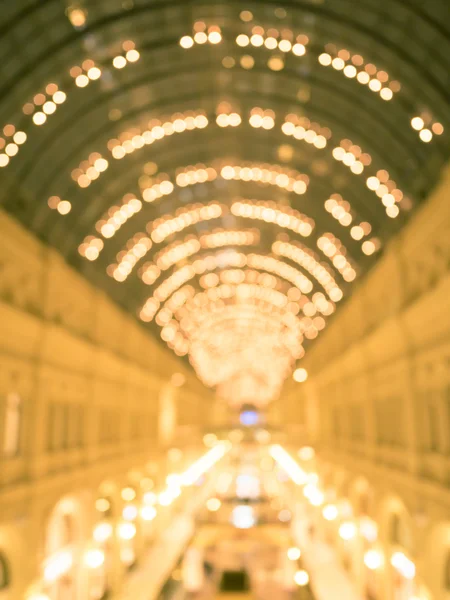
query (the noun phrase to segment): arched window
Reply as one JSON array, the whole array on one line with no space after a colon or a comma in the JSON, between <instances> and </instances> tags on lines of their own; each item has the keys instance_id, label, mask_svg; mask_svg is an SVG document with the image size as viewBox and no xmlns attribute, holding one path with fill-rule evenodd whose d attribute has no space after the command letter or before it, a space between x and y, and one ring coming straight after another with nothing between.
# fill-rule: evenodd
<instances>
[{"instance_id":1,"label":"arched window","mask_svg":"<svg viewBox=\"0 0 450 600\"><path fill-rule=\"evenodd\" d=\"M10 580L9 568L5 557L0 553L0 590L4 590L5 589L9 586Z\"/></svg>"},{"instance_id":2,"label":"arched window","mask_svg":"<svg viewBox=\"0 0 450 600\"><path fill-rule=\"evenodd\" d=\"M450 592L450 551L448 551L447 554L445 563L444 568L445 569L444 574L444 586L446 591Z\"/></svg>"},{"instance_id":3,"label":"arched window","mask_svg":"<svg viewBox=\"0 0 450 600\"><path fill-rule=\"evenodd\" d=\"M391 518L390 535L390 540L391 544L395 545L399 545L401 542L400 537L401 539L400 528L400 520L399 515L395 513L396 514L393 514Z\"/></svg>"},{"instance_id":4,"label":"arched window","mask_svg":"<svg viewBox=\"0 0 450 600\"><path fill-rule=\"evenodd\" d=\"M19 394L11 393L6 398L3 441L3 452L6 457L14 457L19 454L21 433L21 422L22 402Z\"/></svg>"}]
</instances>

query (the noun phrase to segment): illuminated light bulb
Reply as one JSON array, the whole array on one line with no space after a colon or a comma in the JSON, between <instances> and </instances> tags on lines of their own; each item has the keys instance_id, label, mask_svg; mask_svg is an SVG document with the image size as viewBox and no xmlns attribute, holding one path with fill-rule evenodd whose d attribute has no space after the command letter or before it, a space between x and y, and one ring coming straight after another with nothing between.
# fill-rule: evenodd
<instances>
[{"instance_id":1,"label":"illuminated light bulb","mask_svg":"<svg viewBox=\"0 0 450 600\"><path fill-rule=\"evenodd\" d=\"M319 57L318 59L320 64L324 66L328 66L331 65L332 61L332 56L327 53L322 53Z\"/></svg>"},{"instance_id":2,"label":"illuminated light bulb","mask_svg":"<svg viewBox=\"0 0 450 600\"><path fill-rule=\"evenodd\" d=\"M239 126L241 124L242 120L239 114L235 113L231 113L228 118L229 118L229 124L233 127Z\"/></svg>"},{"instance_id":3,"label":"illuminated light bulb","mask_svg":"<svg viewBox=\"0 0 450 600\"><path fill-rule=\"evenodd\" d=\"M13 138L15 143L19 145L21 145L25 143L27 139L27 136L25 132L21 131L17 131L14 135Z\"/></svg>"},{"instance_id":4,"label":"illuminated light bulb","mask_svg":"<svg viewBox=\"0 0 450 600\"><path fill-rule=\"evenodd\" d=\"M188 49L194 46L194 41L192 37L188 36L183 36L180 40L180 46L185 49Z\"/></svg>"},{"instance_id":5,"label":"illuminated light bulb","mask_svg":"<svg viewBox=\"0 0 450 600\"><path fill-rule=\"evenodd\" d=\"M132 63L136 62L138 61L140 57L140 52L135 49L131 49L126 52L126 60Z\"/></svg>"},{"instance_id":6,"label":"illuminated light bulb","mask_svg":"<svg viewBox=\"0 0 450 600\"><path fill-rule=\"evenodd\" d=\"M144 506L143 508L142 506L140 513L143 520L148 522L154 520L154 519L157 515L157 513L156 509L152 506Z\"/></svg>"},{"instance_id":7,"label":"illuminated light bulb","mask_svg":"<svg viewBox=\"0 0 450 600\"><path fill-rule=\"evenodd\" d=\"M34 123L39 126L45 123L47 119L47 116L42 112L39 111L35 113L34 114L32 118Z\"/></svg>"},{"instance_id":8,"label":"illuminated light bulb","mask_svg":"<svg viewBox=\"0 0 450 600\"><path fill-rule=\"evenodd\" d=\"M123 488L121 492L121 496L124 501L129 502L135 499L136 497L136 493L134 489L130 487L125 487L127 488Z\"/></svg>"},{"instance_id":9,"label":"illuminated light bulb","mask_svg":"<svg viewBox=\"0 0 450 600\"><path fill-rule=\"evenodd\" d=\"M99 255L99 249L93 246L89 246L86 250L85 252L85 256L89 261L93 261L97 259Z\"/></svg>"},{"instance_id":10,"label":"illuminated light bulb","mask_svg":"<svg viewBox=\"0 0 450 600\"><path fill-rule=\"evenodd\" d=\"M366 183L368 188L373 191L375 191L380 187L381 183L379 179L376 177L372 176L368 178Z\"/></svg>"},{"instance_id":11,"label":"illuminated light bulb","mask_svg":"<svg viewBox=\"0 0 450 600\"><path fill-rule=\"evenodd\" d=\"M78 75L75 80L75 85L76 83L77 87L83 88L87 86L89 83L89 78L87 75L83 74L79 75Z\"/></svg>"},{"instance_id":12,"label":"illuminated light bulb","mask_svg":"<svg viewBox=\"0 0 450 600\"><path fill-rule=\"evenodd\" d=\"M148 492L144 494L143 499L144 503L146 504L150 504L152 505L157 503L157 497L155 493L153 492Z\"/></svg>"},{"instance_id":13,"label":"illuminated light bulb","mask_svg":"<svg viewBox=\"0 0 450 600\"><path fill-rule=\"evenodd\" d=\"M306 51L306 49L304 45L299 43L296 43L292 48L292 50L293 54L297 56L301 56L305 55Z\"/></svg>"},{"instance_id":14,"label":"illuminated light bulb","mask_svg":"<svg viewBox=\"0 0 450 600\"><path fill-rule=\"evenodd\" d=\"M60 104L64 103L67 97L65 93L63 91L59 90L54 93L52 97L54 103L59 104Z\"/></svg>"},{"instance_id":15,"label":"illuminated light bulb","mask_svg":"<svg viewBox=\"0 0 450 600\"><path fill-rule=\"evenodd\" d=\"M350 231L351 237L357 241L361 240L364 236L364 231L362 227L360 226L353 226Z\"/></svg>"},{"instance_id":16,"label":"illuminated light bulb","mask_svg":"<svg viewBox=\"0 0 450 600\"><path fill-rule=\"evenodd\" d=\"M258 34L251 35L250 42L253 46L258 47L262 46L264 42L264 40L262 36Z\"/></svg>"},{"instance_id":17,"label":"illuminated light bulb","mask_svg":"<svg viewBox=\"0 0 450 600\"><path fill-rule=\"evenodd\" d=\"M338 510L336 506L331 504L325 506L322 511L323 517L328 521L333 521L337 518L338 514Z\"/></svg>"},{"instance_id":18,"label":"illuminated light bulb","mask_svg":"<svg viewBox=\"0 0 450 600\"><path fill-rule=\"evenodd\" d=\"M241 47L245 47L249 45L250 41L249 37L248 36L244 34L240 34L236 39L236 43Z\"/></svg>"},{"instance_id":19,"label":"illuminated light bulb","mask_svg":"<svg viewBox=\"0 0 450 600\"><path fill-rule=\"evenodd\" d=\"M268 66L271 70L276 71L280 71L284 68L285 64L283 58L276 56L274 56L270 58L268 62Z\"/></svg>"},{"instance_id":20,"label":"illuminated light bulb","mask_svg":"<svg viewBox=\"0 0 450 600\"><path fill-rule=\"evenodd\" d=\"M382 83L377 79L371 79L369 83L369 87L372 91L377 92L381 91L382 85Z\"/></svg>"},{"instance_id":21,"label":"illuminated light bulb","mask_svg":"<svg viewBox=\"0 0 450 600\"><path fill-rule=\"evenodd\" d=\"M16 143L11 143L7 145L5 149L5 153L10 157L12 157L16 155L18 153L19 149Z\"/></svg>"},{"instance_id":22,"label":"illuminated light bulb","mask_svg":"<svg viewBox=\"0 0 450 600\"><path fill-rule=\"evenodd\" d=\"M420 139L424 142L427 143L431 142L431 141L433 137L431 130L427 129L422 129L419 134Z\"/></svg>"},{"instance_id":23,"label":"illuminated light bulb","mask_svg":"<svg viewBox=\"0 0 450 600\"><path fill-rule=\"evenodd\" d=\"M298 560L301 556L301 552L299 548L297 547L292 547L288 549L287 554L289 560L294 561Z\"/></svg>"},{"instance_id":24,"label":"illuminated light bulb","mask_svg":"<svg viewBox=\"0 0 450 600\"><path fill-rule=\"evenodd\" d=\"M293 376L294 380L298 383L302 383L306 381L308 377L308 374L305 368L299 368L294 371Z\"/></svg>"},{"instance_id":25,"label":"illuminated light bulb","mask_svg":"<svg viewBox=\"0 0 450 600\"><path fill-rule=\"evenodd\" d=\"M270 36L265 39L264 44L266 48L272 50L278 47L278 43L276 39L276 38Z\"/></svg>"},{"instance_id":26,"label":"illuminated light bulb","mask_svg":"<svg viewBox=\"0 0 450 600\"><path fill-rule=\"evenodd\" d=\"M10 158L5 154L0 154L0 168L5 167L9 164L10 160Z\"/></svg>"},{"instance_id":27,"label":"illuminated light bulb","mask_svg":"<svg viewBox=\"0 0 450 600\"><path fill-rule=\"evenodd\" d=\"M101 76L101 70L97 67L92 67L88 70L87 75L91 80L98 80Z\"/></svg>"},{"instance_id":28,"label":"illuminated light bulb","mask_svg":"<svg viewBox=\"0 0 450 600\"><path fill-rule=\"evenodd\" d=\"M214 512L218 511L220 508L222 503L221 502L218 498L211 498L206 502L206 506L209 511Z\"/></svg>"},{"instance_id":29,"label":"illuminated light bulb","mask_svg":"<svg viewBox=\"0 0 450 600\"><path fill-rule=\"evenodd\" d=\"M207 42L208 38L205 32L201 31L198 31L194 36L194 41L199 44L203 44Z\"/></svg>"},{"instance_id":30,"label":"illuminated light bulb","mask_svg":"<svg viewBox=\"0 0 450 600\"><path fill-rule=\"evenodd\" d=\"M337 57L333 59L331 64L334 69L337 70L343 70L345 66L345 64L344 60L338 57Z\"/></svg>"},{"instance_id":31,"label":"illuminated light bulb","mask_svg":"<svg viewBox=\"0 0 450 600\"><path fill-rule=\"evenodd\" d=\"M110 501L104 498L100 498L96 500L95 505L96 510L100 512L107 512L110 508Z\"/></svg>"},{"instance_id":32,"label":"illuminated light bulb","mask_svg":"<svg viewBox=\"0 0 450 600\"><path fill-rule=\"evenodd\" d=\"M282 41L281 39L278 45L279 49L283 52L288 52L292 49L292 45L290 41L286 39L283 39Z\"/></svg>"},{"instance_id":33,"label":"illuminated light bulb","mask_svg":"<svg viewBox=\"0 0 450 600\"><path fill-rule=\"evenodd\" d=\"M395 218L399 215L400 211L399 207L397 205L393 205L386 208L386 214L391 218Z\"/></svg>"},{"instance_id":34,"label":"illuminated light bulb","mask_svg":"<svg viewBox=\"0 0 450 600\"><path fill-rule=\"evenodd\" d=\"M74 8L68 11L68 17L72 25L76 28L80 28L84 26L86 22L86 13L80 8Z\"/></svg>"},{"instance_id":35,"label":"illuminated light bulb","mask_svg":"<svg viewBox=\"0 0 450 600\"><path fill-rule=\"evenodd\" d=\"M57 205L57 211L62 215L67 215L71 210L71 204L69 201L63 200Z\"/></svg>"},{"instance_id":36,"label":"illuminated light bulb","mask_svg":"<svg viewBox=\"0 0 450 600\"><path fill-rule=\"evenodd\" d=\"M349 78L353 78L357 76L357 69L352 65L346 65L343 71L345 76Z\"/></svg>"},{"instance_id":37,"label":"illuminated light bulb","mask_svg":"<svg viewBox=\"0 0 450 600\"><path fill-rule=\"evenodd\" d=\"M369 549L364 555L364 563L368 569L372 570L376 570L380 568L383 564L383 558L382 554L378 551L374 549Z\"/></svg>"},{"instance_id":38,"label":"illuminated light bulb","mask_svg":"<svg viewBox=\"0 0 450 600\"><path fill-rule=\"evenodd\" d=\"M437 122L432 125L432 132L437 135L442 135L444 131L444 128L442 124Z\"/></svg>"},{"instance_id":39,"label":"illuminated light bulb","mask_svg":"<svg viewBox=\"0 0 450 600\"><path fill-rule=\"evenodd\" d=\"M304 570L299 570L295 573L294 578L294 582L299 586L306 586L309 582L309 577L308 573Z\"/></svg>"},{"instance_id":40,"label":"illuminated light bulb","mask_svg":"<svg viewBox=\"0 0 450 600\"><path fill-rule=\"evenodd\" d=\"M222 41L222 37L219 31L213 31L208 34L208 41L212 44L217 44L221 42Z\"/></svg>"},{"instance_id":41,"label":"illuminated light bulb","mask_svg":"<svg viewBox=\"0 0 450 600\"><path fill-rule=\"evenodd\" d=\"M121 539L126 540L130 540L134 538L136 534L136 528L134 524L129 522L125 522L127 523L121 523L118 527L118 534Z\"/></svg>"},{"instance_id":42,"label":"illuminated light bulb","mask_svg":"<svg viewBox=\"0 0 450 600\"><path fill-rule=\"evenodd\" d=\"M306 461L312 460L315 456L315 449L309 446L305 446L300 449L299 448L298 455L301 460Z\"/></svg>"},{"instance_id":43,"label":"illuminated light bulb","mask_svg":"<svg viewBox=\"0 0 450 600\"><path fill-rule=\"evenodd\" d=\"M115 69L122 69L126 66L127 62L126 58L123 56L119 55L114 58L112 63Z\"/></svg>"},{"instance_id":44,"label":"illuminated light bulb","mask_svg":"<svg viewBox=\"0 0 450 600\"><path fill-rule=\"evenodd\" d=\"M103 565L105 561L105 557L104 552L98 549L93 549L86 552L84 557L84 561L87 567L91 569L96 569Z\"/></svg>"},{"instance_id":45,"label":"illuminated light bulb","mask_svg":"<svg viewBox=\"0 0 450 600\"><path fill-rule=\"evenodd\" d=\"M112 535L113 531L112 525L109 523L100 523L94 528L93 533L93 539L99 543L103 543L109 539Z\"/></svg>"},{"instance_id":46,"label":"illuminated light bulb","mask_svg":"<svg viewBox=\"0 0 450 600\"><path fill-rule=\"evenodd\" d=\"M390 89L385 87L380 90L380 95L383 100L388 101L392 99L393 97L393 91Z\"/></svg>"},{"instance_id":47,"label":"illuminated light bulb","mask_svg":"<svg viewBox=\"0 0 450 600\"><path fill-rule=\"evenodd\" d=\"M368 240L362 244L362 250L364 254L368 255L368 256L373 254L374 253L376 249L375 245L372 241Z\"/></svg>"},{"instance_id":48,"label":"illuminated light bulb","mask_svg":"<svg viewBox=\"0 0 450 600\"><path fill-rule=\"evenodd\" d=\"M357 529L355 524L351 522L345 522L340 525L339 530L339 536L345 541L349 541L355 537L357 533Z\"/></svg>"},{"instance_id":49,"label":"illuminated light bulb","mask_svg":"<svg viewBox=\"0 0 450 600\"><path fill-rule=\"evenodd\" d=\"M357 75L357 79L360 83L364 85L370 82L370 75L366 72L364 71L360 71Z\"/></svg>"},{"instance_id":50,"label":"illuminated light bulb","mask_svg":"<svg viewBox=\"0 0 450 600\"><path fill-rule=\"evenodd\" d=\"M130 521L137 519L138 511L136 507L132 505L128 505L123 508L122 515L125 520Z\"/></svg>"},{"instance_id":51,"label":"illuminated light bulb","mask_svg":"<svg viewBox=\"0 0 450 600\"><path fill-rule=\"evenodd\" d=\"M414 117L411 121L411 125L414 130L419 131L423 129L425 124L424 125L424 120L420 117Z\"/></svg>"}]
</instances>

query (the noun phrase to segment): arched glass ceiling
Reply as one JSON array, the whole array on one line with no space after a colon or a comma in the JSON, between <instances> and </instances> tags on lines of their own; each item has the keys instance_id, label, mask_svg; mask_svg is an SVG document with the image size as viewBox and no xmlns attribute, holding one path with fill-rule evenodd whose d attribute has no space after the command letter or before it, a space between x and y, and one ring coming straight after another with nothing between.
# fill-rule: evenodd
<instances>
[{"instance_id":1,"label":"arched glass ceiling","mask_svg":"<svg viewBox=\"0 0 450 600\"><path fill-rule=\"evenodd\" d=\"M450 8L446 0L393 0L385 4L371 0L295 0L279 2L132 0L50 0L7 2L1 2L0 35L0 203L40 237L57 247L67 260L139 318L180 355L187 355L205 383L250 402L270 398L348 293L431 188L448 158L450 35ZM269 379L262 374L271 362L274 370Z\"/></svg>"}]
</instances>

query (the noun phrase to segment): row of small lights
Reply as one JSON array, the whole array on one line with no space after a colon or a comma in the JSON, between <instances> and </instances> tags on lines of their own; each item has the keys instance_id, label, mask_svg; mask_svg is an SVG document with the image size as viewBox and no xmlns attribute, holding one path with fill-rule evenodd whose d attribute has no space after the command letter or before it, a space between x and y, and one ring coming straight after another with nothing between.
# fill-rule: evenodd
<instances>
[{"instance_id":1,"label":"row of small lights","mask_svg":"<svg viewBox=\"0 0 450 600\"><path fill-rule=\"evenodd\" d=\"M320 508L324 519L329 522L333 522L338 519L340 512L339 507L332 503L325 503L325 494L318 487L319 476L315 473L308 473L280 446L271 446L271 452L272 456L296 484L303 486L303 494L312 506ZM371 519L367 517L359 519L359 528L354 521L347 519L352 512L351 506L347 503L342 509L344 520L339 526L339 537L345 542L349 542L357 536L358 532L371 543L377 542L378 530L376 523ZM409 580L413 580L416 575L415 565L402 551L395 551L391 557L390 563L399 573ZM374 571L383 566L383 556L381 552L373 548L366 551L364 555L364 563L367 568ZM306 464L313 459L315 455L313 448L306 447L299 450L299 456ZM308 375L304 369L306 376L299 378L299 381L305 381Z\"/></svg>"},{"instance_id":2,"label":"row of small lights","mask_svg":"<svg viewBox=\"0 0 450 600\"><path fill-rule=\"evenodd\" d=\"M398 189L395 181L391 179L388 171L384 170L379 170L376 175L369 177L366 181L366 186L380 198L382 203L385 207L387 215L392 218L396 218L400 212L398 205L402 201L406 200L402 191Z\"/></svg>"},{"instance_id":3,"label":"row of small lights","mask_svg":"<svg viewBox=\"0 0 450 600\"><path fill-rule=\"evenodd\" d=\"M287 136L291 136L298 140L303 140L319 149L325 148L329 139L331 138L331 130L326 127L321 127L318 123L312 122L306 117L300 117L294 114L288 114L281 128L282 132Z\"/></svg>"},{"instance_id":4,"label":"row of small lights","mask_svg":"<svg viewBox=\"0 0 450 600\"><path fill-rule=\"evenodd\" d=\"M155 140L187 129L186 122L190 123L189 128L204 128L209 124L206 116L200 113L195 116L191 114L184 116L180 113L176 113L170 121L162 122L154 120L149 123L150 129L141 134L135 133L131 139L108 141L108 147L115 158L120 158L140 147ZM282 128L286 135L296 135L319 148L325 147L327 139L332 135L328 128L322 128L317 124L291 114L287 116ZM360 173L371 161L370 155L362 153L361 149L347 140L343 140L340 146L333 151L333 155L337 160L341 160L350 167L353 172ZM165 180L143 189L144 200L151 202L169 193L173 185L165 175ZM90 166L88 174L76 172L77 178L82 187L86 187L93 179L97 179L100 172L104 171L109 164L98 154L98 170L95 164ZM259 122L264 123L264 119L274 120L271 115L264 116L265 111L257 106L250 115L249 120L258 118L258 124L253 121L257 127ZM205 174L203 169L199 174L189 173L192 179L191 183L197 183L196 178L201 181L214 179L214 173L210 170ZM294 185L298 194L306 191L305 180L306 176L302 176L303 181L289 182L288 187ZM226 178L239 178L237 174L228 169L220 174ZM236 113L219 113L218 118L222 116L228 120L232 117L241 117ZM253 176L245 170L242 177L246 180L253 180ZM185 185L188 180L180 177L180 185ZM279 178L280 185L285 186L284 178ZM398 208L387 211L392 215ZM255 178L259 177L258 170Z\"/></svg>"},{"instance_id":5,"label":"row of small lights","mask_svg":"<svg viewBox=\"0 0 450 600\"><path fill-rule=\"evenodd\" d=\"M353 144L350 140L346 139L341 141L339 146L334 148L332 152L333 158L339 162L341 162L351 170L354 174L358 175L363 173L365 167L370 165L372 161L370 154L362 152L361 148L357 145Z\"/></svg>"},{"instance_id":6,"label":"row of small lights","mask_svg":"<svg viewBox=\"0 0 450 600\"><path fill-rule=\"evenodd\" d=\"M116 528L117 537L126 542L133 540L136 536L137 532L136 522L139 516L144 522L150 522L154 520L158 513L156 506L167 507L182 494L182 487L189 487L193 485L219 461L229 450L232 445L228 442L218 442L207 452L180 475L173 474L167 476L165 489L158 494L152 491L153 481L147 477L142 478L140 483L144 490L142 497L142 505L140 509L136 504L137 493L135 488L130 486L124 487L121 491L121 498L125 504L122 509L122 517ZM105 564L105 552L102 547L114 534L114 527L105 516L93 528L90 548L85 551L83 557L83 563L89 569L95 571ZM70 571L73 565L73 557L71 551L65 550L52 555L44 562L42 584L46 586L53 584ZM95 508L100 515L106 515L111 506L110 501L104 497L99 497L95 503ZM136 558L133 549L122 548L120 557L124 564L132 564ZM49 600L49 596L42 592L36 592L29 596L29 600ZM180 376L184 382L183 374L174 374ZM178 385L174 379L174 385Z\"/></svg>"},{"instance_id":7,"label":"row of small lights","mask_svg":"<svg viewBox=\"0 0 450 600\"><path fill-rule=\"evenodd\" d=\"M231 211L234 215L276 223L281 227L290 229L305 236L311 233L314 222L290 207L278 206L272 202L245 201L239 200L232 204ZM172 234L202 220L208 220L217 218L223 214L224 207L217 203L212 203L208 205L199 205L199 207L187 206L179 210L179 216L169 220L165 217L156 221L148 226L149 232L153 241L159 243ZM145 269L145 280L154 283L153 271L152 276L148 278L148 273ZM134 238L126 244L130 250L136 242ZM96 251L92 251L90 260L93 260ZM120 275L120 281L125 279ZM165 234L161 231L162 227Z\"/></svg>"},{"instance_id":8,"label":"row of small lights","mask_svg":"<svg viewBox=\"0 0 450 600\"><path fill-rule=\"evenodd\" d=\"M350 203L342 198L341 194L332 194L329 199L326 200L324 204L325 208L342 226L346 227L350 226L353 221L353 216L352 216ZM353 239L357 241L361 240L366 236L370 235L372 228L368 222L362 222L358 225L354 225L350 230L350 234ZM365 246L367 252L367 245L366 247Z\"/></svg>"},{"instance_id":9,"label":"row of small lights","mask_svg":"<svg viewBox=\"0 0 450 600\"><path fill-rule=\"evenodd\" d=\"M252 201L237 201L232 205L231 210L234 215L264 220L268 222L274 222L283 227L284 226L304 235L308 232L302 230L301 214L289 207L282 207L278 209L276 203ZM295 256L294 260L300 260L299 264L313 274L323 286L331 285L333 300L338 300L343 296L331 275L323 267L319 265L318 260L301 249L296 248L288 254L291 259ZM224 210L216 203L212 203L212 213L208 214L208 205L197 209L188 207L183 208L185 212L180 214L180 224L183 228L192 224L191 218L197 223L202 211L207 219L216 218L214 215L220 216ZM135 259L142 257L144 247L150 249L151 245L142 246L140 233L137 239L133 238L127 245L129 251L124 255L129 257L129 265L136 263ZM154 269L152 265L146 265L141 276L144 282L152 285L160 273L160 269ZM129 267L124 267L117 270L110 271L110 274L118 280L124 281L130 272ZM154 236L155 231L159 233L158 228L168 224L163 217L163 223L156 221L150 228L153 241L161 240L160 235ZM86 256L93 260L94 256L98 255L96 249L91 249ZM274 251L278 252L283 247L275 243ZM182 214L189 216L188 220L181 218ZM165 238L173 232L170 227ZM250 208L256 209L251 213L247 213ZM177 231L181 230L177 225ZM296 225L299 221L300 225Z\"/></svg>"},{"instance_id":10,"label":"row of small lights","mask_svg":"<svg viewBox=\"0 0 450 600\"><path fill-rule=\"evenodd\" d=\"M275 242L272 246L272 250L275 255L287 258L298 264L316 278L316 279L325 289L330 299L334 302L341 300L343 296L343 292L334 279L333 274L320 263L318 257L308 248L299 243L283 239Z\"/></svg>"},{"instance_id":11,"label":"row of small lights","mask_svg":"<svg viewBox=\"0 0 450 600\"><path fill-rule=\"evenodd\" d=\"M70 69L70 75L74 80L76 86L80 88L85 88L93 81L100 79L102 75L102 69L91 59L87 59L79 66L75 66ZM136 50L134 41L128 40L122 44L123 54L116 55L112 60L112 66L117 69L122 69L129 63L134 63L138 61L140 57L140 53Z\"/></svg>"},{"instance_id":12,"label":"row of small lights","mask_svg":"<svg viewBox=\"0 0 450 600\"><path fill-rule=\"evenodd\" d=\"M325 233L318 238L317 242L317 246L324 254L326 256L331 259L334 266L342 276L346 282L352 282L356 276L356 272L355 270L346 256L347 252L341 241L337 237L330 233Z\"/></svg>"},{"instance_id":13,"label":"row of small lights","mask_svg":"<svg viewBox=\"0 0 450 600\"><path fill-rule=\"evenodd\" d=\"M412 118L411 122L411 126L414 130L418 132L420 138L422 142L428 143L432 141L434 135L441 136L444 132L444 128L442 124L438 122L434 122L430 114L424 113L420 116L416 116Z\"/></svg>"},{"instance_id":14,"label":"row of small lights","mask_svg":"<svg viewBox=\"0 0 450 600\"><path fill-rule=\"evenodd\" d=\"M355 77L361 83L368 86L373 92L379 92L381 97L386 100L392 99L393 95L400 90L400 83L391 80L386 88L382 86L389 81L389 75L384 71L378 70L373 64L366 64L361 55L351 55L347 49L338 50L333 46L330 50L331 54L326 52L319 55L319 63L325 66L331 66L351 78ZM271 29L267 38L262 27L254 27L250 37L244 34L238 35L236 42L241 47L252 45L256 47L264 46L269 49L278 49L284 52L292 52L300 57L306 52L307 36L297 36L297 43L292 43L291 39L286 38L278 40L279 32ZM34 102L25 104L23 110L25 114L33 114L33 120L36 125L45 124L48 115L54 114L58 105L66 101L66 94L56 84L52 83L47 86L46 91L51 100L41 93L35 95ZM195 32L194 37L184 36L180 41L181 46L187 48L196 43L202 44L208 42L215 44L220 43L222 39L220 28L212 25L206 34L206 25L202 22L197 22L194 26ZM92 59L86 59L81 65L70 68L70 74L78 87L85 87L92 81L98 80L103 72ZM411 121L412 128L418 131L420 139L427 143L432 140L433 134L441 135L444 129L441 123L433 121L431 129L425 127L425 121L432 120L427 115L414 117ZM129 40L122 44L123 53L113 57L112 64L116 69L122 69L129 63L138 62L140 55L133 41ZM0 155L0 167L6 167L11 157L16 155L18 150L15 146L21 145L25 141L9 143L8 151ZM35 106L43 106L42 110L35 111ZM294 37L292 32L288 32L290 38ZM22 135L17 138L23 140Z\"/></svg>"},{"instance_id":15,"label":"row of small lights","mask_svg":"<svg viewBox=\"0 0 450 600\"><path fill-rule=\"evenodd\" d=\"M392 100L394 94L400 91L401 87L397 81L389 81L389 75L385 71L379 70L373 64L365 62L362 56L358 55L351 55L348 50L342 49L335 53L334 57L329 52L325 52L319 55L318 60L321 65L327 67L332 67L337 71L341 71L347 78L351 79L355 78L360 84L365 85L374 93L378 93L383 100L388 101Z\"/></svg>"}]
</instances>

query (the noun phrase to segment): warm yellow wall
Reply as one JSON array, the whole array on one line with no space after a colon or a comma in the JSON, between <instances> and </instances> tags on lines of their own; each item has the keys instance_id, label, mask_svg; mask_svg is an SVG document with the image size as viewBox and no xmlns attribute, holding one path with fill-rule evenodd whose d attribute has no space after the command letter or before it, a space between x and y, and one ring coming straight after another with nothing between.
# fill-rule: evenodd
<instances>
[{"instance_id":1,"label":"warm yellow wall","mask_svg":"<svg viewBox=\"0 0 450 600\"><path fill-rule=\"evenodd\" d=\"M87 494L94 502L100 483L106 478L114 480L119 486L127 482L130 469L145 466L150 458L160 460L165 444L158 445L158 422L161 391L171 387L170 378L175 371L185 373L186 384L171 391L175 401L175 427L183 431L190 444L195 443L195 434L208 427L211 396L175 356L152 339L140 325L65 264L57 252L40 243L4 213L0 212L0 551L4 550L11 562L13 573L13 588L6 593L8 600L22 598L25 587L36 574L41 560L46 519L52 508L66 494ZM19 394L23 402L21 447L17 458L6 458L2 455L5 397L12 393ZM56 441L51 448L50 414L52 410L62 416L65 410L68 417L68 435L62 433L61 420L57 422ZM175 431L170 444L180 444Z\"/></svg>"},{"instance_id":2,"label":"warm yellow wall","mask_svg":"<svg viewBox=\"0 0 450 600\"><path fill-rule=\"evenodd\" d=\"M382 522L395 502L404 507L414 530L414 550L420 571L435 600L449 599L450 591L444 592L443 560L450 549L450 217L450 169L448 169L426 203L415 215L403 231L386 249L378 264L359 284L353 294L307 354L302 364L308 370L309 380L302 385L290 383L285 390L285 403L278 403L277 412L289 415L290 422L305 424L305 440L314 442L319 451L323 466L347 481L347 488L359 475L366 477L375 496L375 510Z\"/></svg>"}]
</instances>

